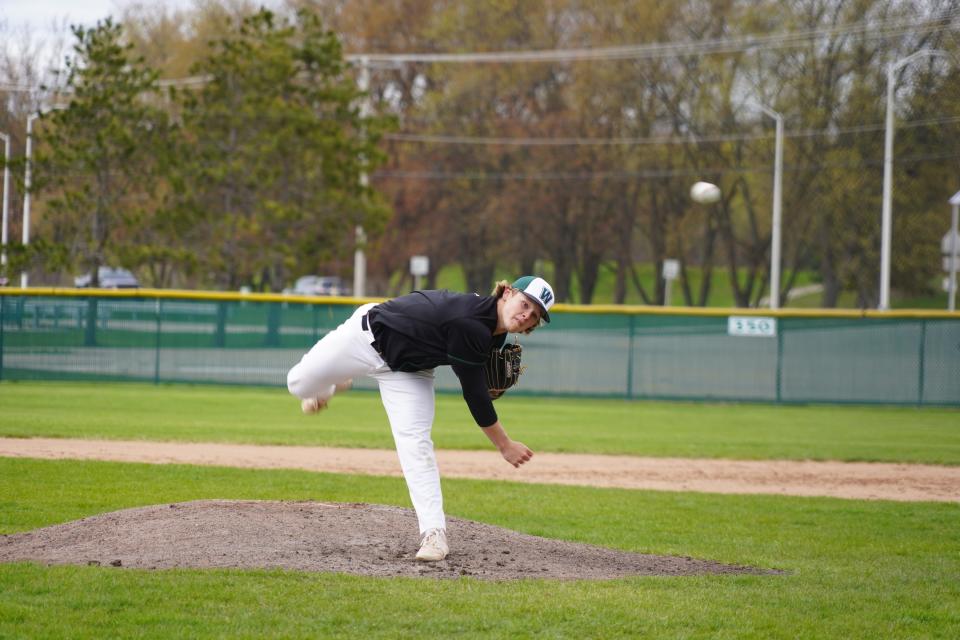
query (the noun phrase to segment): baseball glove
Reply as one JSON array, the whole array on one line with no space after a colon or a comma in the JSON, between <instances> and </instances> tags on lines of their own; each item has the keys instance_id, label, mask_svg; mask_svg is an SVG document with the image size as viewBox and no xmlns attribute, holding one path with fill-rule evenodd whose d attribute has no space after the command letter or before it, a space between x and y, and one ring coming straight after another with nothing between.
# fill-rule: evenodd
<instances>
[{"instance_id":1,"label":"baseball glove","mask_svg":"<svg viewBox=\"0 0 960 640\"><path fill-rule=\"evenodd\" d=\"M517 383L519 377L523 372L524 368L521 364L521 356L522 348L520 344L516 343L506 345L500 349L494 348L491 352L485 367L486 380L491 399L495 400Z\"/></svg>"}]
</instances>

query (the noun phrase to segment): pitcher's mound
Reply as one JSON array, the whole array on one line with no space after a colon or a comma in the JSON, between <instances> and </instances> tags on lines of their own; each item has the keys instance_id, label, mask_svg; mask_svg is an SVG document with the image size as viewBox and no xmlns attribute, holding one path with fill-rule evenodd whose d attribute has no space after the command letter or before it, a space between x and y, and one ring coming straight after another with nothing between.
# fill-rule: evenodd
<instances>
[{"instance_id":1,"label":"pitcher's mound","mask_svg":"<svg viewBox=\"0 0 960 640\"><path fill-rule=\"evenodd\" d=\"M441 578L468 576L486 580L505 580L525 578L572 579L604 579L638 575L753 574L777 572L689 558L639 554L521 534L503 528L457 518L448 518L447 531L452 553L439 563L421 563L414 560L418 540L416 516L411 509L380 505L304 502L206 500L122 510L30 532L0 537L0 562L33 561L50 564L94 564L149 569L174 568L278 568L302 571L338 572L372 576L423 576Z\"/></svg>"}]
</instances>

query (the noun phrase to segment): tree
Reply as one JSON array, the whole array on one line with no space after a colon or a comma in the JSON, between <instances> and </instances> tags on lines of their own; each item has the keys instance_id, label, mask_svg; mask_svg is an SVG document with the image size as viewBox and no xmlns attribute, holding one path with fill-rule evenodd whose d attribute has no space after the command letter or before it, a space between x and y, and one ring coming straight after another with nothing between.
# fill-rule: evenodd
<instances>
[{"instance_id":1,"label":"tree","mask_svg":"<svg viewBox=\"0 0 960 640\"><path fill-rule=\"evenodd\" d=\"M196 2L189 8L178 8L176 3L171 6L164 3L134 3L123 6L120 11L121 21L125 28L125 35L140 55L166 79L177 81L189 78L191 68L201 59L209 54L211 44L228 36L238 20L256 13L261 3L250 0L204 0Z\"/></svg>"},{"instance_id":2,"label":"tree","mask_svg":"<svg viewBox=\"0 0 960 640\"><path fill-rule=\"evenodd\" d=\"M233 289L245 283L260 289L278 290L298 275L315 271L325 261L344 255L352 246L353 228L360 224L372 236L381 229L389 211L380 198L360 178L384 159L376 144L389 119L359 114L360 93L344 62L338 38L311 14L300 10L292 24L265 9L242 20L232 33L215 43L209 55L192 68L192 74L209 78L200 89L180 91L187 156L180 165L178 205L193 212L196 222L190 241L204 248L200 267L217 286Z\"/></svg>"},{"instance_id":3,"label":"tree","mask_svg":"<svg viewBox=\"0 0 960 640\"><path fill-rule=\"evenodd\" d=\"M390 53L578 49L647 44L662 54L605 60L492 64L406 63L372 68L371 98L412 133L470 137L609 139L610 144L483 144L473 141L390 139L384 173L371 172L371 181L398 212L370 247L371 278L383 292L413 253L428 253L434 268L460 263L471 289L484 290L502 273L546 268L560 299L590 302L599 272L615 264L615 301L626 301L632 284L646 303L661 303L665 295L659 267L665 257L681 258L681 291L687 304L707 305L724 272L736 305L755 306L769 291L773 146L773 122L743 106L753 100L783 113L786 123L781 300L807 272L823 283L823 306L835 306L850 291L862 307L875 305L878 282L884 65L924 46L954 49L955 0L684 0L673 4L624 0L469 0L287 0L328 21L349 51ZM132 37L157 65L181 76L188 58L204 57L188 74L215 78L196 93L183 114L188 141L165 214L138 223L136 244L153 247L152 237L171 236L201 254L196 282L276 288L291 275L348 255L357 221L374 233L384 220L370 191L333 188L303 167L320 167L331 158L295 126L307 100L297 55L306 31L302 19L238 33L232 17L251 13L247 0L210 1L181 14L127 13L144 18ZM897 292L924 292L938 266L931 237L942 227L943 185L954 179L956 76L952 65L931 58L902 69L898 79L893 278ZM701 177L721 184L724 201L711 207L694 206L686 195L690 182ZM372 160L343 163L347 185L382 159L356 145L342 153ZM350 143L373 140L374 123L325 115L341 123ZM154 255L149 264L160 274L185 257ZM637 261L655 264L653 285L640 281ZM678 55L662 43L697 43ZM712 42L725 40L730 50L709 51ZM614 144L617 139L644 138L644 144ZM660 135L674 138L669 144L651 144ZM332 76L350 75L345 65ZM695 267L703 274L697 290Z\"/></svg>"},{"instance_id":4,"label":"tree","mask_svg":"<svg viewBox=\"0 0 960 640\"><path fill-rule=\"evenodd\" d=\"M34 189L48 194L45 217L39 231L50 245L65 247L70 265L91 271L93 287L99 284L99 267L117 260L121 248L129 239L151 203L150 195L157 188L162 154L157 153L166 134L166 116L148 100L156 91L157 74L131 55L131 47L122 43L122 29L108 18L92 28L72 27L75 38L74 56L67 61L65 87L70 102L40 119L42 126L37 127L37 147Z\"/></svg>"},{"instance_id":5,"label":"tree","mask_svg":"<svg viewBox=\"0 0 960 640\"><path fill-rule=\"evenodd\" d=\"M796 167L785 181L784 254L787 269L815 268L823 284L822 307L836 306L843 291L854 292L857 307L872 307L877 304L880 258L880 220L883 164L883 130L863 125L885 121L886 64L920 49L956 47L950 31L931 26L880 38L873 30L851 31L842 28L850 23L872 21L881 26L885 21L953 14L956 2L918 2L891 0L798 0L779 4L786 28L798 30L830 28L832 33L807 46L778 53L767 62L766 84L777 83L782 102L793 105L796 126L829 134L796 138L789 143ZM938 189L909 190L924 181L913 180L918 174L937 175L944 166L936 139L926 128L898 132L895 169L895 208L902 213L894 217L892 283L906 292L922 293L928 290L930 277L937 267L935 239L925 219L927 201ZM951 84L943 73L946 66L929 58L901 71L904 77L898 79L898 113L913 113L917 120L934 120L949 109ZM953 140L942 125L940 139ZM912 144L925 136L923 144Z\"/></svg>"}]
</instances>

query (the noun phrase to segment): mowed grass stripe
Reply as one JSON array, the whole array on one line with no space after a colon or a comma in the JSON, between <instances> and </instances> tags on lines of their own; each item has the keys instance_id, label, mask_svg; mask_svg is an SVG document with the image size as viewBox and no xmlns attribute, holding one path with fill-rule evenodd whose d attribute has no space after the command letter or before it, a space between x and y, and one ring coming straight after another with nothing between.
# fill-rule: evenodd
<instances>
[{"instance_id":1,"label":"mowed grass stripe","mask_svg":"<svg viewBox=\"0 0 960 640\"><path fill-rule=\"evenodd\" d=\"M791 459L904 462L960 465L960 409L868 406L792 406L631 401L604 399L509 397L497 401L497 409L510 434L536 451L746 459ZM393 443L378 393L356 390L333 399L330 409L316 416L301 416L296 400L281 389L177 385L5 382L0 383L0 436L110 439L392 448ZM475 425L461 398L454 394L438 394L434 438L437 447L455 449L490 449L489 442Z\"/></svg>"}]
</instances>

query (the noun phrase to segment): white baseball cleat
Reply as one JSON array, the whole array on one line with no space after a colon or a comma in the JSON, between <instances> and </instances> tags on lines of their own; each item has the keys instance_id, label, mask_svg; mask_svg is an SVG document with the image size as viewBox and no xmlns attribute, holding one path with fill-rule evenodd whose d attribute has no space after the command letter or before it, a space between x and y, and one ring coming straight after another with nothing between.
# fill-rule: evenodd
<instances>
[{"instance_id":1,"label":"white baseball cleat","mask_svg":"<svg viewBox=\"0 0 960 640\"><path fill-rule=\"evenodd\" d=\"M416 559L420 561L433 562L442 560L449 554L449 549L446 538L445 530L440 528L434 528L426 531L423 536L420 548L416 555Z\"/></svg>"}]
</instances>

